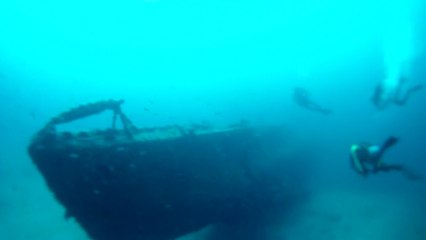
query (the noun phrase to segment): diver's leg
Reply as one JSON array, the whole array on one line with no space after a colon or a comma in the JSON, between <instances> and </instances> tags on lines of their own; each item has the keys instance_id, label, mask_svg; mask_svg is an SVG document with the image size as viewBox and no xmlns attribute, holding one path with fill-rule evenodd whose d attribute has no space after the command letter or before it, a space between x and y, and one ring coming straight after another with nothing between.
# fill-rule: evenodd
<instances>
[{"instance_id":1,"label":"diver's leg","mask_svg":"<svg viewBox=\"0 0 426 240\"><path fill-rule=\"evenodd\" d=\"M321 112L326 115L328 115L332 113L334 111L330 110L332 109L322 108Z\"/></svg>"},{"instance_id":2,"label":"diver's leg","mask_svg":"<svg viewBox=\"0 0 426 240\"><path fill-rule=\"evenodd\" d=\"M405 169L405 167L403 165L399 164L383 164L377 169L380 171L386 171L384 172L393 171L401 171Z\"/></svg>"},{"instance_id":3,"label":"diver's leg","mask_svg":"<svg viewBox=\"0 0 426 240\"><path fill-rule=\"evenodd\" d=\"M420 174L416 173L411 169L408 168L401 164L392 164L394 165L388 164L382 164L379 168L378 170L381 171L387 172L391 171L395 171L399 172L409 179L410 180L419 180L423 178Z\"/></svg>"},{"instance_id":4,"label":"diver's leg","mask_svg":"<svg viewBox=\"0 0 426 240\"><path fill-rule=\"evenodd\" d=\"M309 102L309 104L307 106L310 110L319 112L328 115L326 114L330 114L332 111L329 109L324 108L316 103L312 102Z\"/></svg>"},{"instance_id":5,"label":"diver's leg","mask_svg":"<svg viewBox=\"0 0 426 240\"><path fill-rule=\"evenodd\" d=\"M305 107L310 110L313 111L319 111L319 106L315 103L311 101L310 101L306 103Z\"/></svg>"},{"instance_id":6,"label":"diver's leg","mask_svg":"<svg viewBox=\"0 0 426 240\"><path fill-rule=\"evenodd\" d=\"M398 92L397 97L397 99L395 99L395 104L400 105L405 105L405 104L408 100L411 94L415 92L423 89L423 85L419 84L420 85L417 85L408 89L404 97L400 98L399 99L400 94Z\"/></svg>"}]
</instances>

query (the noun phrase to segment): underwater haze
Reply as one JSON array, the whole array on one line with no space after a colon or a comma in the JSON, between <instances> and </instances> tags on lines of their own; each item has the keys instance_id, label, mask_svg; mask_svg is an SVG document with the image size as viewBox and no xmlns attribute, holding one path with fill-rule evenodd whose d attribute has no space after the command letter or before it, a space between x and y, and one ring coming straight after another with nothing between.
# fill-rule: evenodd
<instances>
[{"instance_id":1,"label":"underwater haze","mask_svg":"<svg viewBox=\"0 0 426 240\"><path fill-rule=\"evenodd\" d=\"M336 239L359 240L426 240L426 89L421 89L426 80L426 4L421 0L322 0L227 0L205 1L183 0L97 0L51 1L11 0L0 2L0 130L0 239L13 240L92 240L75 218L65 218L66 210L49 187L27 150L35 134L57 115L79 105L110 99L124 99L122 109L138 128L152 128L171 126L224 126L244 122L255 128L280 126L286 130L278 133L285 140L274 144L275 138L264 140L283 155L278 166L259 158L259 165L264 165L267 173L280 176L281 193L286 196L279 211L259 201L256 210L265 211L273 221L249 219L250 224L227 225L215 222L179 236L178 240L228 239L255 240L325 240ZM411 171L384 171L364 177L351 165L350 156L351 145L365 143L380 145L392 135L400 140L382 156L385 164L402 164ZM67 132L110 128L109 116L101 115L79 122L63 125ZM402 92L412 93L404 104L392 103L400 87ZM372 96L385 98L386 107L378 107ZM261 196L269 186L262 184L253 192ZM295 96L297 88L306 92L301 99ZM238 218L239 212L226 214Z\"/></svg>"}]
</instances>

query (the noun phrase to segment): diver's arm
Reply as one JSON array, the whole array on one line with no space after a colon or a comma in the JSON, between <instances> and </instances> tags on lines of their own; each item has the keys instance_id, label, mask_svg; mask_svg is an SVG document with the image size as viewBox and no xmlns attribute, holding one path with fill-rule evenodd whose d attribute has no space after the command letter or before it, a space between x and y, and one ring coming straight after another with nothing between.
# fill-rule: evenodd
<instances>
[{"instance_id":1,"label":"diver's arm","mask_svg":"<svg viewBox=\"0 0 426 240\"><path fill-rule=\"evenodd\" d=\"M359 174L365 177L367 177L369 172L365 165L365 161L369 158L369 154L367 149L366 148L356 144L355 144L351 146L350 153L350 159L352 168Z\"/></svg>"},{"instance_id":2,"label":"diver's arm","mask_svg":"<svg viewBox=\"0 0 426 240\"><path fill-rule=\"evenodd\" d=\"M376 155L375 153L375 158L379 160L376 162L380 162L380 159L382 159L382 155L384 154L386 150L395 145L399 140L399 139L393 136L389 136L391 137L387 138L380 148L379 152Z\"/></svg>"}]
</instances>

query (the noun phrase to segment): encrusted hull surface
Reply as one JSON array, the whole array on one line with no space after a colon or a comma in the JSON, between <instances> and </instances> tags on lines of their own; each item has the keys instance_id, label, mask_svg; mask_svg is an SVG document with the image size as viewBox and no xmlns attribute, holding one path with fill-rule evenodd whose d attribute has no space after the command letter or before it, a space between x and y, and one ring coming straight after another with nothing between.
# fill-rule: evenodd
<instances>
[{"instance_id":1,"label":"encrusted hull surface","mask_svg":"<svg viewBox=\"0 0 426 240\"><path fill-rule=\"evenodd\" d=\"M173 239L211 224L227 221L250 203L253 190L259 183L252 163L266 151L255 131L249 127L237 126L221 129L199 127L188 129L177 127L171 127L152 129L137 129L132 126L128 129L80 133L58 133L53 126L61 119L57 117L35 136L29 147L29 154L58 200L67 209L66 216L75 218L93 240L136 240L143 239L154 240ZM85 117L81 109L87 112L90 106L71 110L81 114L66 113L61 115L70 117L77 116ZM104 105L109 102L96 103Z\"/></svg>"}]
</instances>

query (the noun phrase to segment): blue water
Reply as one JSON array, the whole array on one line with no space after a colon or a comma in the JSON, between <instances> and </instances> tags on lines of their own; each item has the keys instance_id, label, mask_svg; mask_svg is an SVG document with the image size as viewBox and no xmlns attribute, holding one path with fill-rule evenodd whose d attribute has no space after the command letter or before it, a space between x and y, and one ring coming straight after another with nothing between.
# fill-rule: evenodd
<instances>
[{"instance_id":1,"label":"blue water","mask_svg":"<svg viewBox=\"0 0 426 240\"><path fill-rule=\"evenodd\" d=\"M64 210L54 198L27 154L26 149L33 135L55 115L77 105L107 99L125 99L124 110L137 126L147 127L208 122L214 125L225 125L245 120L256 126L284 125L288 130L289 143L283 151L300 157L298 164L292 165L304 180L289 179L286 184L307 189L309 195L278 223L261 227L267 234L255 237L248 229L219 231L217 239L387 239L426 239L426 179L413 182L394 172L362 178L350 168L348 157L351 144L365 141L380 144L390 135L400 137L400 142L386 153L385 162L403 163L426 176L426 129L424 125L426 121L426 90L413 94L405 106L392 106L379 112L370 101L375 86L395 72L409 76L408 86L425 83L426 43L426 26L423 19L426 8L421 1L347 1L326 0L246 1L137 0L115 1L35 1L24 0L0 2L0 130L0 239L25 239L84 240L89 238L73 220L66 221L63 217ZM315 101L334 110L327 116L299 107L292 99L294 87L304 87L310 91ZM70 127L106 128L105 118L100 117L83 126L77 124ZM394 47L383 48L381 28L388 32ZM202 232L185 239L206 239Z\"/></svg>"}]
</instances>

